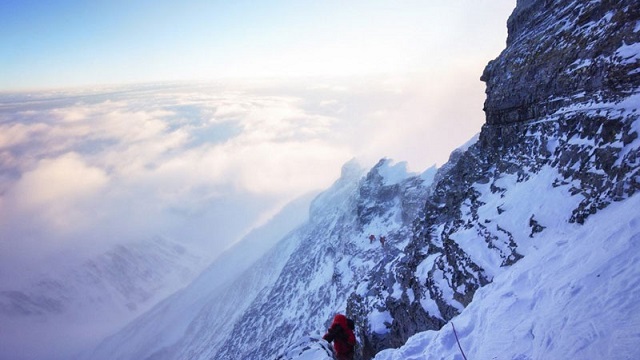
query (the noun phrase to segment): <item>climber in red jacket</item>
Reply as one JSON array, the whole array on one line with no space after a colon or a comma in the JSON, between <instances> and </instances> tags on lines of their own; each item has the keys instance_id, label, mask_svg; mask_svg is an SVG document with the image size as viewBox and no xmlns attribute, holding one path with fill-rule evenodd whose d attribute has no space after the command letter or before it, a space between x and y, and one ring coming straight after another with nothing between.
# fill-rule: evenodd
<instances>
[{"instance_id":1,"label":"climber in red jacket","mask_svg":"<svg viewBox=\"0 0 640 360\"><path fill-rule=\"evenodd\" d=\"M333 321L327 333L323 337L323 339L329 342L333 342L334 349L338 360L352 360L354 355L354 348L356 341L353 331L353 325L349 326L348 318L341 314L336 314Z\"/></svg>"}]
</instances>

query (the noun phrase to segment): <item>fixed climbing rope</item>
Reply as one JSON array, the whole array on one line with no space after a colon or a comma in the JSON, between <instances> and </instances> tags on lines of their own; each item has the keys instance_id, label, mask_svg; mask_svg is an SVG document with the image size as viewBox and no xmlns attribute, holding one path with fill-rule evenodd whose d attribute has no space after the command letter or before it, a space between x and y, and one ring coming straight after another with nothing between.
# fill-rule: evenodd
<instances>
[{"instance_id":1,"label":"fixed climbing rope","mask_svg":"<svg viewBox=\"0 0 640 360\"><path fill-rule=\"evenodd\" d=\"M456 340L461 353L464 359L465 360L467 360L466 356L461 346L456 330L454 325L452 321L451 323Z\"/></svg>"}]
</instances>

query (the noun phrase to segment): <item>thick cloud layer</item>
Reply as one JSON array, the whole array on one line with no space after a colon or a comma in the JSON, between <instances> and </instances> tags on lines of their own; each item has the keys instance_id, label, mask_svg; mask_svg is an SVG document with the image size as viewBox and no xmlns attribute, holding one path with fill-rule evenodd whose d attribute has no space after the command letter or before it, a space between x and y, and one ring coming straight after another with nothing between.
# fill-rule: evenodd
<instances>
[{"instance_id":1,"label":"thick cloud layer","mask_svg":"<svg viewBox=\"0 0 640 360\"><path fill-rule=\"evenodd\" d=\"M355 156L368 166L384 156L408 161L416 171L444 161L451 150L474 134L481 120L482 86L478 83L469 96L457 97L469 87L464 83L441 86L434 74L410 79L370 78L249 83L147 85L28 94L3 95L0 116L0 253L2 264L0 278L13 277L12 273L29 272L31 266L53 256L72 252L80 258L87 254L100 252L115 243L140 240L159 235L179 241L214 256L257 224L266 220L287 202L307 192L327 187L338 176L341 165Z\"/></svg>"}]
</instances>

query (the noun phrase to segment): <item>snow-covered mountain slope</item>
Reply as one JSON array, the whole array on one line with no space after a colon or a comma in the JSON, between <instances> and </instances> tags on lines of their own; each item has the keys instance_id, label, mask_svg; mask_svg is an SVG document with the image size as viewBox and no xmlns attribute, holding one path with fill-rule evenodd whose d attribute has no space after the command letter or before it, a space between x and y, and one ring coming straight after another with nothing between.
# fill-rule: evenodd
<instances>
[{"instance_id":1,"label":"snow-covered mountain slope","mask_svg":"<svg viewBox=\"0 0 640 360\"><path fill-rule=\"evenodd\" d=\"M94 346L105 336L121 327L156 304L162 299L190 282L201 270L204 265L203 259L182 246L169 240L157 238L153 240L121 245L77 265L71 264L59 272L50 272L19 288L0 289L0 359L64 359L83 348Z\"/></svg>"},{"instance_id":2,"label":"snow-covered mountain slope","mask_svg":"<svg viewBox=\"0 0 640 360\"><path fill-rule=\"evenodd\" d=\"M584 226L569 223L546 230L537 237L536 248L507 271L496 276L491 284L477 291L472 302L453 321L461 347L468 359L640 359L640 353L640 249L640 196L633 196L602 211L586 220ZM415 335L400 349L383 351L376 356L376 360L435 359L462 359L452 326L448 325L439 331L427 331ZM538 193L547 190L539 187Z\"/></svg>"},{"instance_id":3,"label":"snow-covered mountain slope","mask_svg":"<svg viewBox=\"0 0 640 360\"><path fill-rule=\"evenodd\" d=\"M412 241L373 278L350 298L350 316L360 319L364 358L369 358L382 349L401 346L411 335L421 331L438 329L472 303L477 290L493 281L540 246L546 234L576 223L581 224L612 203L627 199L639 190L640 157L639 124L640 92L640 10L633 1L528 1L520 1L510 19L508 46L499 57L488 65L482 79L487 82L486 122L476 143L463 152L454 153L449 161L438 173L426 203L424 215L415 226ZM611 231L626 224L608 224Z\"/></svg>"},{"instance_id":4,"label":"snow-covered mountain slope","mask_svg":"<svg viewBox=\"0 0 640 360\"><path fill-rule=\"evenodd\" d=\"M418 213L434 172L433 168L420 175L407 174L404 163L394 165L388 160L382 160L361 179L345 175L330 189L318 197L312 205L310 221L302 230L302 242L287 262L274 285L258 297L234 326L231 336L213 358L228 359L266 359L273 358L302 336L311 334L317 337L323 333L336 312L345 311L348 294L364 280L374 266L388 257L394 256L405 244L412 221ZM348 163L342 174L353 173Z\"/></svg>"},{"instance_id":5,"label":"snow-covered mountain slope","mask_svg":"<svg viewBox=\"0 0 640 360\"><path fill-rule=\"evenodd\" d=\"M437 331L426 331L413 335L402 348L385 350L376 355L375 360L441 359L463 359L463 352L468 359L522 360L529 359L612 359L631 360L640 358L640 350L637 345L640 338L640 241L640 196L633 196L606 209L586 220L584 226L568 223L552 228L540 234L535 247L524 258L496 277L493 282L477 291L472 302L448 325ZM280 359L293 360L327 360L326 344L317 338L305 337L291 344ZM542 187L528 197L547 191Z\"/></svg>"},{"instance_id":6,"label":"snow-covered mountain slope","mask_svg":"<svg viewBox=\"0 0 640 360\"><path fill-rule=\"evenodd\" d=\"M285 236L287 231L308 220L308 207L315 194L309 194L294 201L286 206L266 224L256 229L235 245L226 251L186 288L172 295L114 335L105 340L96 348L82 354L77 358L94 360L139 359L186 359L200 353L206 354L216 348L218 343L228 334L235 320L263 288L273 282L279 271L299 242L299 238L295 233Z\"/></svg>"}]
</instances>

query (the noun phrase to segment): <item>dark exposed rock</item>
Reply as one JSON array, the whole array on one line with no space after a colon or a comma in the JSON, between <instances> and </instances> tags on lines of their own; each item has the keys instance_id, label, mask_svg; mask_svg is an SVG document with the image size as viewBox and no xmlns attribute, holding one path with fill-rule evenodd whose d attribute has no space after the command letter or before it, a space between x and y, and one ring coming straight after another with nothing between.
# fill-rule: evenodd
<instances>
[{"instance_id":1,"label":"dark exposed rock","mask_svg":"<svg viewBox=\"0 0 640 360\"><path fill-rule=\"evenodd\" d=\"M640 32L634 31L637 20L640 16L640 8L634 0L570 1L527 0L519 2L508 22L509 33L506 50L486 67L481 79L487 83L485 109L488 124L493 125L527 121L544 117L577 101L597 98L602 101L615 101L634 91L640 84L640 73L632 71L638 68L638 62L628 62L616 51L625 44L633 44L640 41Z\"/></svg>"},{"instance_id":2,"label":"dark exposed rock","mask_svg":"<svg viewBox=\"0 0 640 360\"><path fill-rule=\"evenodd\" d=\"M531 232L529 236L529 237L533 238L534 234L542 232L546 227L541 225L539 222L534 219L534 215L533 214L529 220L529 225L531 228Z\"/></svg>"}]
</instances>

